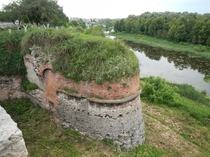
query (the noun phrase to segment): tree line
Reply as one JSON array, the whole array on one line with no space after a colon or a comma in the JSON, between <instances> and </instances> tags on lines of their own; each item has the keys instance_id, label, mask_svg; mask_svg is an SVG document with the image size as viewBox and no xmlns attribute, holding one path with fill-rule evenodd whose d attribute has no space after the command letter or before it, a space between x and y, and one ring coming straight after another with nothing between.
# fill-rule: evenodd
<instances>
[{"instance_id":1,"label":"tree line","mask_svg":"<svg viewBox=\"0 0 210 157\"><path fill-rule=\"evenodd\" d=\"M62 25L68 22L69 22L69 18L63 13L63 8L58 5L56 0L20 0L18 1L14 1L8 4L9 5L4 5L2 10L0 12L0 21L5 22L11 22L15 23L16 20L23 23L29 23L39 25L45 24L49 24L54 26L58 25Z\"/></svg>"},{"instance_id":2,"label":"tree line","mask_svg":"<svg viewBox=\"0 0 210 157\"><path fill-rule=\"evenodd\" d=\"M149 13L151 12L146 12L138 16L134 15L130 15L125 19L118 20L114 25L114 28L115 32L122 32L134 34L141 34L150 36L163 39L169 40L177 42L190 42L194 44L199 44L206 45L210 46L210 15L209 13L203 14L183 12L183 13L177 12L179 13L171 12L163 12L157 13L158 12Z\"/></svg>"}]
</instances>

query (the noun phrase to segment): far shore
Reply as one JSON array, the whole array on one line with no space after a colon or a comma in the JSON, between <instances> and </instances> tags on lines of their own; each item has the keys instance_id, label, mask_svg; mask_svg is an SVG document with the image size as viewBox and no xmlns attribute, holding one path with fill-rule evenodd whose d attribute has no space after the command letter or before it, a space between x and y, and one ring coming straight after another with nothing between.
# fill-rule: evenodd
<instances>
[{"instance_id":1,"label":"far shore","mask_svg":"<svg viewBox=\"0 0 210 157\"><path fill-rule=\"evenodd\" d=\"M111 35L115 36L120 39L135 42L133 43L137 43L149 46L160 48L171 51L174 51L182 53L187 53L192 55L195 56L201 57L209 60L210 62L210 47L208 46L198 45L194 45L190 43L184 42L177 43L166 40L159 39L154 37L144 36L146 35L135 34L117 33L111 33Z\"/></svg>"}]
</instances>

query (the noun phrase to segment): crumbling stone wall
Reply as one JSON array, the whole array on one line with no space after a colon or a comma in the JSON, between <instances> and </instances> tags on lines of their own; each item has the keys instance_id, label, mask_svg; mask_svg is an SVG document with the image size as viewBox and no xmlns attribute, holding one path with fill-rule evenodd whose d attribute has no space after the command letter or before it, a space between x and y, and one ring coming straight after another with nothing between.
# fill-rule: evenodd
<instances>
[{"instance_id":1,"label":"crumbling stone wall","mask_svg":"<svg viewBox=\"0 0 210 157\"><path fill-rule=\"evenodd\" d=\"M5 99L12 98L10 99L17 98L22 98L20 97L24 96L24 94L21 90L21 77L17 76L10 76L12 77L4 76L0 76L0 101L7 100Z\"/></svg>"},{"instance_id":2,"label":"crumbling stone wall","mask_svg":"<svg viewBox=\"0 0 210 157\"><path fill-rule=\"evenodd\" d=\"M28 155L28 154L22 134L21 130L18 129L17 125L6 112L0 105L0 157L27 157Z\"/></svg>"}]
</instances>

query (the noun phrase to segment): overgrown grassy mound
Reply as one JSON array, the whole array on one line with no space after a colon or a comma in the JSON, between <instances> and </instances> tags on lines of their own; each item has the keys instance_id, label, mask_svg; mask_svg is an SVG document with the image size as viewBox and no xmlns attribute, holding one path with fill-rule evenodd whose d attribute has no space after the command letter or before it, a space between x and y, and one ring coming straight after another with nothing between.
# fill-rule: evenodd
<instances>
[{"instance_id":1,"label":"overgrown grassy mound","mask_svg":"<svg viewBox=\"0 0 210 157\"><path fill-rule=\"evenodd\" d=\"M62 29L58 30L52 29L39 29L33 31L25 36L22 41L22 50L24 54L30 52L29 49L34 45L41 47L42 52L48 54L52 54L55 60L52 63L54 71L60 71L66 78L70 78L76 81L90 81L95 80L97 84L101 84L105 81L119 81L126 77L131 77L139 74L139 65L138 60L132 51L129 50L122 42L108 39L103 37L84 33L80 32L80 33L67 29Z\"/></svg>"},{"instance_id":2,"label":"overgrown grassy mound","mask_svg":"<svg viewBox=\"0 0 210 157\"><path fill-rule=\"evenodd\" d=\"M21 53L20 41L25 34L23 31L17 31L13 30L11 34L8 33L8 31L1 31L0 34L0 75L22 75L26 74L26 71L23 59L23 55Z\"/></svg>"}]
</instances>

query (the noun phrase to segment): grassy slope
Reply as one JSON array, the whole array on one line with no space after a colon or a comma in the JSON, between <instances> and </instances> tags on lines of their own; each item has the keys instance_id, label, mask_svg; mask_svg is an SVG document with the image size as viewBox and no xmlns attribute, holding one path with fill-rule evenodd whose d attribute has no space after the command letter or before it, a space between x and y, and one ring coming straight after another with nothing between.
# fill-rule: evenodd
<instances>
[{"instance_id":1,"label":"grassy slope","mask_svg":"<svg viewBox=\"0 0 210 157\"><path fill-rule=\"evenodd\" d=\"M184 42L178 43L169 41L155 38L156 37L151 37L143 35L132 34L118 33L111 34L121 39L126 40L133 41L133 42L142 44L154 47L157 47L162 48L166 50L181 52L185 53L189 53L193 55L199 56L210 60L210 47L208 46L195 45L188 43L182 43Z\"/></svg>"},{"instance_id":2,"label":"grassy slope","mask_svg":"<svg viewBox=\"0 0 210 157\"><path fill-rule=\"evenodd\" d=\"M88 156L93 157L104 156L137 157L146 156L150 157L165 156L210 156L210 149L209 151L210 144L209 138L210 127L201 125L194 119L190 117L180 109L172 109L168 107L159 105L149 104L142 102L144 116L146 129L146 141L143 146L140 146L128 152L120 151L116 151L116 147L111 142L106 140L102 141L90 139L89 137L80 135L75 131L58 126L54 123L52 114L48 111L44 110L25 99L17 99L13 101L10 100L0 103L18 124L18 126L23 132L24 137L29 153L30 157L55 156L69 157L72 156ZM184 100L188 102L190 100Z\"/></svg>"}]
</instances>

